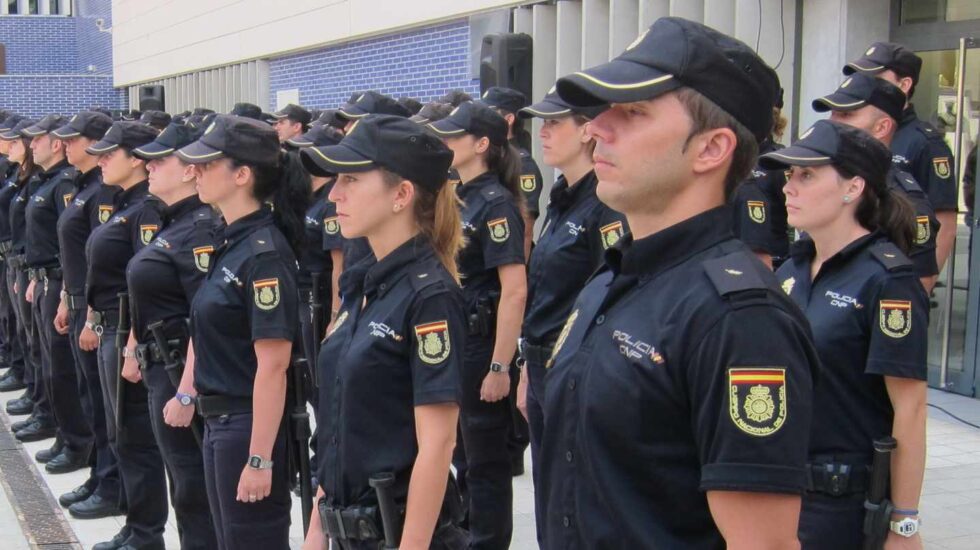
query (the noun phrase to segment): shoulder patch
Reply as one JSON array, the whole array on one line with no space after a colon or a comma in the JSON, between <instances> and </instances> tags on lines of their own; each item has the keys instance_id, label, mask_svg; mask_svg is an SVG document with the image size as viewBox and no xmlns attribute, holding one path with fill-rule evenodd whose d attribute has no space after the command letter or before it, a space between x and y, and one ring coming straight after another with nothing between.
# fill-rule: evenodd
<instances>
[{"instance_id":1,"label":"shoulder patch","mask_svg":"<svg viewBox=\"0 0 980 550\"><path fill-rule=\"evenodd\" d=\"M704 269L718 292L722 296L744 291L761 289L765 290L769 288L757 271L757 266L752 264L752 259L744 254L736 252L720 258L715 258L703 262Z\"/></svg>"},{"instance_id":2,"label":"shoulder patch","mask_svg":"<svg viewBox=\"0 0 980 550\"><path fill-rule=\"evenodd\" d=\"M265 253L276 252L276 249L272 239L271 231L267 228L263 228L253 234L251 238L251 244L252 250L255 255L259 255Z\"/></svg>"},{"instance_id":3,"label":"shoulder patch","mask_svg":"<svg viewBox=\"0 0 980 550\"><path fill-rule=\"evenodd\" d=\"M912 267L914 264L894 243L888 242L881 242L871 246L869 250L873 257L884 266L887 271L894 271Z\"/></svg>"}]
</instances>

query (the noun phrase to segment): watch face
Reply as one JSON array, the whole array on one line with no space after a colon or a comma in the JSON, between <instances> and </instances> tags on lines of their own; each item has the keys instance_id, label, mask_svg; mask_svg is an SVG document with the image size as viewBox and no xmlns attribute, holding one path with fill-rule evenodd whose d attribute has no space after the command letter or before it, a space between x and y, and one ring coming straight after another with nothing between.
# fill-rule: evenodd
<instances>
[{"instance_id":1,"label":"watch face","mask_svg":"<svg viewBox=\"0 0 980 550\"><path fill-rule=\"evenodd\" d=\"M258 456L253 456L249 458L249 463L250 467L258 469L261 465L261 458Z\"/></svg>"},{"instance_id":2,"label":"watch face","mask_svg":"<svg viewBox=\"0 0 980 550\"><path fill-rule=\"evenodd\" d=\"M186 406L190 405L192 401L191 397L187 395L184 395L179 398L180 403L185 406Z\"/></svg>"}]
</instances>

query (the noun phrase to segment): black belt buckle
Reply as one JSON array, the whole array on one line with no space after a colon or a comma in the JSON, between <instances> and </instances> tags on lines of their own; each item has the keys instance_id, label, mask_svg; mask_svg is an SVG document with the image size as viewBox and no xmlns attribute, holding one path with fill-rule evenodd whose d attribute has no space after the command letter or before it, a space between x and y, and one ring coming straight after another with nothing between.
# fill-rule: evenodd
<instances>
[{"instance_id":1,"label":"black belt buckle","mask_svg":"<svg viewBox=\"0 0 980 550\"><path fill-rule=\"evenodd\" d=\"M824 483L824 492L833 497L838 497L847 494L850 484L850 477L852 469L849 464L828 463L822 465L821 472Z\"/></svg>"}]
</instances>

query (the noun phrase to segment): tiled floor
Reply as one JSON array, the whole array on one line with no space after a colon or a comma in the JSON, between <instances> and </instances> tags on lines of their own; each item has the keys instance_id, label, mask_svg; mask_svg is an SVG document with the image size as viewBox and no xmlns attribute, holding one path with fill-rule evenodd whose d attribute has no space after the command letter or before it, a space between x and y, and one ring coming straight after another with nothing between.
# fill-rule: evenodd
<instances>
[{"instance_id":1,"label":"tiled floor","mask_svg":"<svg viewBox=\"0 0 980 550\"><path fill-rule=\"evenodd\" d=\"M962 424L940 410L929 408L927 473L920 507L923 517L923 534L927 548L945 550L980 549L980 521L976 521L975 506L980 506L980 429ZM534 548L533 497L529 464L527 474L514 480L514 536L512 548L519 550ZM68 516L68 520L82 548L89 548L96 543L110 538L122 527L122 517L97 520L76 520ZM969 422L980 425L980 401L937 391L930 390L930 402ZM28 547L20 533L15 514L0 489L0 548L15 550ZM63 475L49 475L40 467L42 476L52 494L56 497L83 482L86 474L81 472ZM299 548L301 524L298 499L294 498L292 548ZM172 514L165 535L168 548L179 548ZM31 456L51 443L25 443L24 449ZM17 395L0 394L0 406Z\"/></svg>"}]
</instances>

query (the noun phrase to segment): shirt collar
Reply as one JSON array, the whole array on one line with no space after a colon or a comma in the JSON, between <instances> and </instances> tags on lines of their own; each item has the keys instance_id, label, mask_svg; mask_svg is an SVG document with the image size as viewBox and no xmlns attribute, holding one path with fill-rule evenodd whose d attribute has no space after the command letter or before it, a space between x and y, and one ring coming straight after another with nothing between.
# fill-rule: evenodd
<instances>
[{"instance_id":1,"label":"shirt collar","mask_svg":"<svg viewBox=\"0 0 980 550\"><path fill-rule=\"evenodd\" d=\"M164 207L162 214L162 225L166 227L185 214L193 211L204 205L196 193L183 199L172 205Z\"/></svg>"},{"instance_id":2,"label":"shirt collar","mask_svg":"<svg viewBox=\"0 0 980 550\"><path fill-rule=\"evenodd\" d=\"M135 185L128 189L122 191L116 196L116 200L119 210L123 209L127 207L138 200L143 198L149 194L148 189L148 180L143 180L143 181Z\"/></svg>"},{"instance_id":3,"label":"shirt collar","mask_svg":"<svg viewBox=\"0 0 980 550\"><path fill-rule=\"evenodd\" d=\"M331 182L328 182L319 189L313 192L312 197L314 203L322 200L326 200L328 194L332 185Z\"/></svg>"},{"instance_id":4,"label":"shirt collar","mask_svg":"<svg viewBox=\"0 0 980 550\"><path fill-rule=\"evenodd\" d=\"M465 202L467 198L479 192L483 189L497 182L497 178L492 172L485 172L469 182L464 183L457 186L457 192L459 197Z\"/></svg>"},{"instance_id":5,"label":"shirt collar","mask_svg":"<svg viewBox=\"0 0 980 550\"><path fill-rule=\"evenodd\" d=\"M363 283L363 292L366 297L376 293L380 299L404 273L407 268L412 265L417 265L434 256L434 250L426 237L418 234L401 245L382 259L373 263L367 270Z\"/></svg>"},{"instance_id":6,"label":"shirt collar","mask_svg":"<svg viewBox=\"0 0 980 550\"><path fill-rule=\"evenodd\" d=\"M267 225L273 225L273 215L271 209L265 206L261 206L258 210L247 215L226 226L224 234L228 244L239 241L256 230Z\"/></svg>"},{"instance_id":7,"label":"shirt collar","mask_svg":"<svg viewBox=\"0 0 980 550\"><path fill-rule=\"evenodd\" d=\"M62 161L57 164L49 169L40 174L40 176L43 181L47 181L63 170L69 166L68 160L62 159Z\"/></svg>"},{"instance_id":8,"label":"shirt collar","mask_svg":"<svg viewBox=\"0 0 980 550\"><path fill-rule=\"evenodd\" d=\"M590 195L594 195L598 180L593 169L591 170L574 185L570 187L565 176L561 175L556 183L553 187L550 196L550 203L552 203L557 207L559 211L564 211L576 204L583 198Z\"/></svg>"},{"instance_id":9,"label":"shirt collar","mask_svg":"<svg viewBox=\"0 0 980 550\"><path fill-rule=\"evenodd\" d=\"M899 125L904 125L914 121L918 119L917 114L913 105L909 104L904 110L902 114L902 118Z\"/></svg>"},{"instance_id":10,"label":"shirt collar","mask_svg":"<svg viewBox=\"0 0 980 550\"><path fill-rule=\"evenodd\" d=\"M697 215L642 239L633 240L632 235L626 235L614 246L607 251L606 260L615 273L644 276L651 276L683 262L704 250L721 242L734 238L731 229L732 212L728 206L720 206Z\"/></svg>"},{"instance_id":11,"label":"shirt collar","mask_svg":"<svg viewBox=\"0 0 980 550\"><path fill-rule=\"evenodd\" d=\"M830 258L825 261L821 267L821 272L836 265L846 263L853 257L884 237L881 232L875 231L854 240ZM815 245L811 238L805 237L793 243L790 253L791 257L797 262L801 262L807 265L811 263L815 255Z\"/></svg>"},{"instance_id":12,"label":"shirt collar","mask_svg":"<svg viewBox=\"0 0 980 550\"><path fill-rule=\"evenodd\" d=\"M79 172L79 176L76 178L75 183L77 190L79 191L98 181L101 177L101 167L96 166L84 173Z\"/></svg>"}]
</instances>

